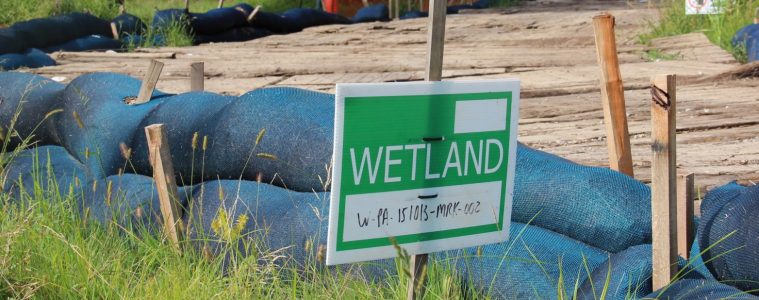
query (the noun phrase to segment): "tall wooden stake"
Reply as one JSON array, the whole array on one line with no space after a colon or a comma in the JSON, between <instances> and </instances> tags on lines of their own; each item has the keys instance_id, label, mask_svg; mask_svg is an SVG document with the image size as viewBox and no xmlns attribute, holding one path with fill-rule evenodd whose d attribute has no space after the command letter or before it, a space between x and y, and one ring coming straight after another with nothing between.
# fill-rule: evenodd
<instances>
[{"instance_id":1,"label":"tall wooden stake","mask_svg":"<svg viewBox=\"0 0 759 300\"><path fill-rule=\"evenodd\" d=\"M652 113L652 185L651 189L652 197L652 237L653 289L657 290L669 284L677 270L677 205L676 146L676 75L660 75L652 78L652 85L651 89L652 101L651 107Z\"/></svg>"},{"instance_id":2,"label":"tall wooden stake","mask_svg":"<svg viewBox=\"0 0 759 300\"><path fill-rule=\"evenodd\" d=\"M694 209L694 201L695 197L694 192L694 173L688 173L686 174L678 174L677 183L677 220L678 254L685 259L689 259L690 250L693 244L695 236L694 223L693 225Z\"/></svg>"},{"instance_id":3,"label":"tall wooden stake","mask_svg":"<svg viewBox=\"0 0 759 300\"><path fill-rule=\"evenodd\" d=\"M445 34L446 10L447 2L444 0L431 0L428 30L428 52L426 70L426 81L440 81L442 78L442 74ZM426 285L428 254L419 254L412 256L410 264L411 270L411 277L408 284L407 295L407 299L412 300L419 299L423 299L426 291Z\"/></svg>"},{"instance_id":4,"label":"tall wooden stake","mask_svg":"<svg viewBox=\"0 0 759 300\"><path fill-rule=\"evenodd\" d=\"M219 0L218 4L218 8L222 8L224 5L224 0Z\"/></svg>"},{"instance_id":5,"label":"tall wooden stake","mask_svg":"<svg viewBox=\"0 0 759 300\"><path fill-rule=\"evenodd\" d=\"M191 91L204 91L204 62L196 62L191 64L190 80L191 82Z\"/></svg>"},{"instance_id":6,"label":"tall wooden stake","mask_svg":"<svg viewBox=\"0 0 759 300\"><path fill-rule=\"evenodd\" d=\"M183 1L185 2L185 12L189 12L189 8L190 6L189 2L191 1L188 0Z\"/></svg>"},{"instance_id":7,"label":"tall wooden stake","mask_svg":"<svg viewBox=\"0 0 759 300\"><path fill-rule=\"evenodd\" d=\"M158 193L165 232L175 248L180 249L179 243L182 238L182 212L179 207L178 199L179 201L177 186L175 180L175 175L171 159L169 146L165 129L164 124L156 124L145 127L149 151L149 159L153 169L153 176Z\"/></svg>"},{"instance_id":8,"label":"tall wooden stake","mask_svg":"<svg viewBox=\"0 0 759 300\"><path fill-rule=\"evenodd\" d=\"M601 14L593 18L598 63L601 69L601 89L605 123L610 166L613 169L628 175L634 178L627 121L623 86L619 67L614 30L615 23L614 16L607 14Z\"/></svg>"},{"instance_id":9,"label":"tall wooden stake","mask_svg":"<svg viewBox=\"0 0 759 300\"><path fill-rule=\"evenodd\" d=\"M139 104L148 102L151 98L161 74L164 64L156 60L151 60L151 62L147 73L141 85L139 93L136 100L132 104Z\"/></svg>"},{"instance_id":10,"label":"tall wooden stake","mask_svg":"<svg viewBox=\"0 0 759 300\"><path fill-rule=\"evenodd\" d=\"M114 39L118 40L120 39L120 35L118 30L117 25L115 22L111 22L110 24L112 35Z\"/></svg>"}]
</instances>

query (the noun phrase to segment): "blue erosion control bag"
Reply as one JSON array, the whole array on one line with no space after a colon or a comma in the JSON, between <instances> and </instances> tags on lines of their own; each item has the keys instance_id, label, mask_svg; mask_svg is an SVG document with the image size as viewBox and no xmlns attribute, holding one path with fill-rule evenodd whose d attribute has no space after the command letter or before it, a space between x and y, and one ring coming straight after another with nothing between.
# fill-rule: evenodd
<instances>
[{"instance_id":1,"label":"blue erosion control bag","mask_svg":"<svg viewBox=\"0 0 759 300\"><path fill-rule=\"evenodd\" d=\"M43 48L64 43L71 40L91 35L95 35L108 36L112 35L109 22L98 18L89 14L79 13L72 13L48 18L36 19L17 23L8 28L0 29L0 54L13 53L19 53L29 48Z\"/></svg>"},{"instance_id":2,"label":"blue erosion control bag","mask_svg":"<svg viewBox=\"0 0 759 300\"><path fill-rule=\"evenodd\" d=\"M126 13L122 13L111 21L116 27L117 32L119 33L119 39L129 35L142 35L147 30L147 26L141 19L136 16Z\"/></svg>"},{"instance_id":3,"label":"blue erosion control bag","mask_svg":"<svg viewBox=\"0 0 759 300\"><path fill-rule=\"evenodd\" d=\"M711 280L705 279L683 279L650 294L644 297L644 299L658 299L665 300L688 299L734 299L757 300L759 297L753 296L726 284Z\"/></svg>"},{"instance_id":4,"label":"blue erosion control bag","mask_svg":"<svg viewBox=\"0 0 759 300\"><path fill-rule=\"evenodd\" d=\"M236 27L223 32L211 35L196 34L194 37L194 43L199 44L207 43L230 42L239 42L251 40L271 35L271 32L265 29L249 26L242 27Z\"/></svg>"},{"instance_id":5,"label":"blue erosion control bag","mask_svg":"<svg viewBox=\"0 0 759 300\"><path fill-rule=\"evenodd\" d=\"M623 300L631 298L640 298L652 292L652 286L651 277L652 271L651 256L651 244L644 244L642 245L633 246L618 253L612 254L606 262L595 268L580 286L578 294L578 299L599 299L601 295L605 293L607 299L614 300L616 299ZM607 278L610 281L606 283Z\"/></svg>"},{"instance_id":6,"label":"blue erosion control bag","mask_svg":"<svg viewBox=\"0 0 759 300\"><path fill-rule=\"evenodd\" d=\"M57 45L45 48L42 50L49 53L59 51L69 51L76 52L98 50L110 50L119 49L123 46L121 41L113 38L109 36L93 35L76 39Z\"/></svg>"},{"instance_id":7,"label":"blue erosion control bag","mask_svg":"<svg viewBox=\"0 0 759 300\"><path fill-rule=\"evenodd\" d=\"M213 35L221 33L237 27L247 26L248 11L252 11L252 8L247 4L244 6L229 7L212 9L204 13L193 13L190 19L190 23L194 31L194 33L204 35Z\"/></svg>"},{"instance_id":8,"label":"blue erosion control bag","mask_svg":"<svg viewBox=\"0 0 759 300\"><path fill-rule=\"evenodd\" d=\"M62 197L81 194L81 191L87 189L88 178L92 177L86 167L68 153L64 148L56 146L42 146L18 152L10 163L3 169L3 191L9 194L12 198L20 199L22 195L34 195L36 183L44 191L56 191ZM55 197L42 197L46 199L55 199Z\"/></svg>"},{"instance_id":9,"label":"blue erosion control bag","mask_svg":"<svg viewBox=\"0 0 759 300\"><path fill-rule=\"evenodd\" d=\"M0 72L0 125L3 131L15 130L19 135L11 137L7 151L15 149L23 140L28 138L28 144L60 144L50 133L55 129L52 120L52 114L64 106L59 101L64 85L34 74L13 72Z\"/></svg>"},{"instance_id":10,"label":"blue erosion control bag","mask_svg":"<svg viewBox=\"0 0 759 300\"><path fill-rule=\"evenodd\" d=\"M311 27L338 24L351 24L352 21L340 15L334 14L320 10L304 8L295 8L286 11L281 15L291 24L290 29L296 32Z\"/></svg>"},{"instance_id":11,"label":"blue erosion control bag","mask_svg":"<svg viewBox=\"0 0 759 300\"><path fill-rule=\"evenodd\" d=\"M55 61L39 49L33 48L27 50L22 53L18 53L0 54L0 71L8 71L20 68L36 68L56 65Z\"/></svg>"},{"instance_id":12,"label":"blue erosion control bag","mask_svg":"<svg viewBox=\"0 0 759 300\"><path fill-rule=\"evenodd\" d=\"M389 21L389 10L387 4L380 3L364 7L358 10L356 14L351 20L355 23L371 22L382 21Z\"/></svg>"},{"instance_id":13,"label":"blue erosion control bag","mask_svg":"<svg viewBox=\"0 0 759 300\"><path fill-rule=\"evenodd\" d=\"M732 39L732 45L735 47L745 47L746 52L749 62L751 62L759 60L759 24L751 24L744 27L737 31L735 35Z\"/></svg>"},{"instance_id":14,"label":"blue erosion control bag","mask_svg":"<svg viewBox=\"0 0 759 300\"><path fill-rule=\"evenodd\" d=\"M743 187L734 182L718 188L708 193L701 205L702 218L699 224L697 235L698 244L704 252L702 256L704 263L717 280L728 282L742 290L759 295L759 229L757 216L759 216L759 186Z\"/></svg>"},{"instance_id":15,"label":"blue erosion control bag","mask_svg":"<svg viewBox=\"0 0 759 300\"><path fill-rule=\"evenodd\" d=\"M258 11L254 17L250 22L250 25L255 27L262 28L268 30L273 33L280 34L292 33L299 30L294 29L290 21L278 14L265 12L263 11Z\"/></svg>"}]
</instances>

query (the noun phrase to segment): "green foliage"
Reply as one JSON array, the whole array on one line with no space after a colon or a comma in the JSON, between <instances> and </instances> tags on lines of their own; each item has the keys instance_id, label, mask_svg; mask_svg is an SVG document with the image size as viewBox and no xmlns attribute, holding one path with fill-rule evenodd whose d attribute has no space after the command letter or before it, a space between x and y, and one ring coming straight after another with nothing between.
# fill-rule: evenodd
<instances>
[{"instance_id":1,"label":"green foliage","mask_svg":"<svg viewBox=\"0 0 759 300\"><path fill-rule=\"evenodd\" d=\"M723 13L711 15L686 15L683 0L665 0L660 10L660 19L649 22L650 31L639 36L641 43L647 44L654 38L677 35L694 32L703 32L711 42L731 53L738 61L747 62L745 48L732 46L731 40L737 30L753 22L755 9L759 6L759 1L749 0L736 0L721 2Z\"/></svg>"},{"instance_id":2,"label":"green foliage","mask_svg":"<svg viewBox=\"0 0 759 300\"><path fill-rule=\"evenodd\" d=\"M671 53L666 53L658 49L654 49L650 50L647 50L643 52L644 57L648 60L651 61L674 60L678 60L682 58L682 54L678 52L679 53L669 54Z\"/></svg>"}]
</instances>

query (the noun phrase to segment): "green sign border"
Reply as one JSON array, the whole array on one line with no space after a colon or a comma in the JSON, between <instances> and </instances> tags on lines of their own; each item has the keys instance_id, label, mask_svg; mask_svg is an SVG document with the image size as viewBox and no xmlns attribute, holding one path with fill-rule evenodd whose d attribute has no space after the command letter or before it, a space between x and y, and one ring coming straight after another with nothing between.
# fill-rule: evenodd
<instances>
[{"instance_id":1,"label":"green sign border","mask_svg":"<svg viewBox=\"0 0 759 300\"><path fill-rule=\"evenodd\" d=\"M508 178L504 177L502 181L502 188L501 193L499 219L497 223L429 232L410 234L394 237L396 244L403 244L444 239L485 233L496 232L502 230L504 221L505 202L507 195L507 188ZM336 252L379 247L393 245L393 239L387 237L350 241L343 241L344 227L346 194L341 193L339 203ZM506 128L505 132L510 133L512 112L513 96L512 91L502 91L504 92L447 94L423 95L425 97L461 97L460 101L500 99L507 99L507 113ZM409 98L414 96L379 96L365 97L345 97L346 103L353 99L381 98L385 99L390 98ZM511 145L508 141L512 138L509 136L506 143L504 152L507 159L505 160L504 169L508 171L510 162L508 158L511 149ZM344 142L342 152L347 146Z\"/></svg>"}]
</instances>

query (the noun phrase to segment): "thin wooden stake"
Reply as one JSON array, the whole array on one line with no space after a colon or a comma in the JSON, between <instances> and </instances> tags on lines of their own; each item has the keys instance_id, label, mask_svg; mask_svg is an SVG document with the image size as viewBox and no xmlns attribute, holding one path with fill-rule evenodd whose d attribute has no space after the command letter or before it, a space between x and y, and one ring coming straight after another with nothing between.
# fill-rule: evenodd
<instances>
[{"instance_id":1,"label":"thin wooden stake","mask_svg":"<svg viewBox=\"0 0 759 300\"><path fill-rule=\"evenodd\" d=\"M190 8L189 0L185 0L185 12L189 12L189 6Z\"/></svg>"},{"instance_id":2,"label":"thin wooden stake","mask_svg":"<svg viewBox=\"0 0 759 300\"><path fill-rule=\"evenodd\" d=\"M247 22L249 23L253 21L255 18L255 17L259 11L261 7L260 5L257 5L251 13L247 18Z\"/></svg>"},{"instance_id":3,"label":"thin wooden stake","mask_svg":"<svg viewBox=\"0 0 759 300\"><path fill-rule=\"evenodd\" d=\"M426 71L426 81L440 81L442 77L445 35L446 9L447 4L446 0L431 0L430 7L428 31L428 51ZM407 292L407 299L412 300L419 299L423 299L426 291L427 270L428 260L428 254L419 254L411 257L410 265L411 277L408 283Z\"/></svg>"},{"instance_id":4,"label":"thin wooden stake","mask_svg":"<svg viewBox=\"0 0 759 300\"><path fill-rule=\"evenodd\" d=\"M601 89L605 123L610 166L613 169L628 175L634 178L627 121L623 85L618 60L614 29L615 23L614 16L607 14L601 14L593 18L598 63L601 70Z\"/></svg>"},{"instance_id":5,"label":"thin wooden stake","mask_svg":"<svg viewBox=\"0 0 759 300\"><path fill-rule=\"evenodd\" d=\"M388 16L390 20L394 19L393 12L394 12L393 7L394 1L396 0L388 0Z\"/></svg>"},{"instance_id":6,"label":"thin wooden stake","mask_svg":"<svg viewBox=\"0 0 759 300\"><path fill-rule=\"evenodd\" d=\"M161 74L164 64L156 60L151 60L151 62L147 73L142 83L137 99L132 104L139 104L148 102L151 98Z\"/></svg>"},{"instance_id":7,"label":"thin wooden stake","mask_svg":"<svg viewBox=\"0 0 759 300\"><path fill-rule=\"evenodd\" d=\"M158 193L165 232L175 248L180 249L180 242L182 238L182 213L178 202L179 198L171 156L165 128L164 124L153 124L145 128L149 151L149 156L150 162L153 168L153 176Z\"/></svg>"},{"instance_id":8,"label":"thin wooden stake","mask_svg":"<svg viewBox=\"0 0 759 300\"><path fill-rule=\"evenodd\" d=\"M695 236L694 223L693 225L694 211L694 202L695 196L694 177L694 173L688 173L684 174L678 174L677 189L677 220L678 254L683 258L687 260L690 256L690 250L693 244Z\"/></svg>"},{"instance_id":9,"label":"thin wooden stake","mask_svg":"<svg viewBox=\"0 0 759 300\"><path fill-rule=\"evenodd\" d=\"M678 240L677 235L677 205L676 144L676 75L660 75L652 78L652 85L651 89L652 101L651 107L652 111L652 182L651 186L652 202L652 237L653 289L657 290L669 284L677 271Z\"/></svg>"},{"instance_id":10,"label":"thin wooden stake","mask_svg":"<svg viewBox=\"0 0 759 300\"><path fill-rule=\"evenodd\" d=\"M218 8L222 8L224 5L224 0L219 0L218 4Z\"/></svg>"},{"instance_id":11,"label":"thin wooden stake","mask_svg":"<svg viewBox=\"0 0 759 300\"><path fill-rule=\"evenodd\" d=\"M119 40L120 36L118 30L117 25L115 22L111 22L110 25L112 33L114 39Z\"/></svg>"},{"instance_id":12,"label":"thin wooden stake","mask_svg":"<svg viewBox=\"0 0 759 300\"><path fill-rule=\"evenodd\" d=\"M395 11L394 18L397 19L399 19L400 15L400 0L395 0L395 7L394 5Z\"/></svg>"},{"instance_id":13,"label":"thin wooden stake","mask_svg":"<svg viewBox=\"0 0 759 300\"><path fill-rule=\"evenodd\" d=\"M196 62L191 64L191 70L190 74L191 84L191 91L204 91L204 62Z\"/></svg>"}]
</instances>

